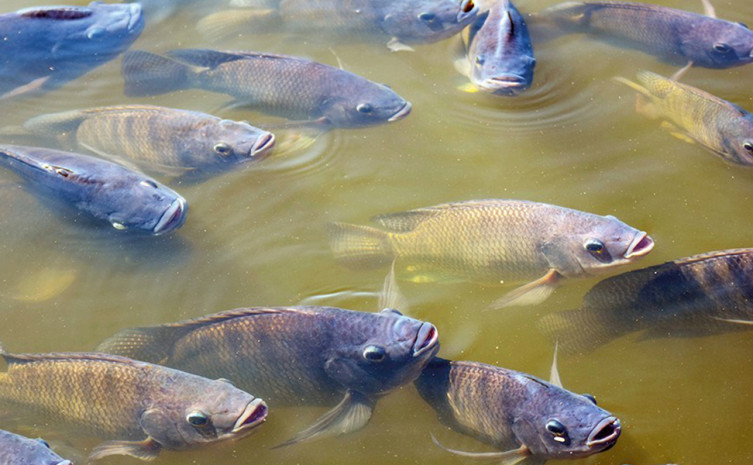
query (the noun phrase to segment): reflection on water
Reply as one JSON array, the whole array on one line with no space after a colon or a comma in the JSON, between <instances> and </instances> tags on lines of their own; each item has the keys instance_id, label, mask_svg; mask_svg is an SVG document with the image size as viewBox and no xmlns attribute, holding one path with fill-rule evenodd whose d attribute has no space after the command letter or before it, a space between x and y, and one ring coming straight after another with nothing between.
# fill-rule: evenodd
<instances>
[{"instance_id":1,"label":"reflection on water","mask_svg":"<svg viewBox=\"0 0 753 465\"><path fill-rule=\"evenodd\" d=\"M239 36L210 44L193 29L210 2L189 2L160 21L152 20L132 48L159 53L173 48L204 47L259 50L308 57L387 84L413 104L412 114L399 122L362 129L336 130L313 137L288 129L292 143L260 164L191 185L166 182L189 200L190 212L185 226L171 237L133 238L95 228L29 194L11 173L0 171L0 234L3 265L0 271L0 341L12 352L88 350L121 328L170 322L237 307L305 303L341 305L356 310L375 311L385 270L352 271L336 264L328 248L325 225L332 220L367 225L371 216L447 202L483 198L529 199L604 215L611 214L650 233L657 245L640 267L704 252L751 246L750 206L753 201L753 172L726 165L699 146L680 141L635 111L635 92L610 80L613 76L632 77L643 68L669 77L676 69L644 54L573 36L533 43L538 62L532 88L515 99L464 93L456 88L466 80L453 69L457 39L416 47L416 52L392 53L381 43L295 39L282 33ZM581 462L592 464L666 464L751 463L752 399L748 395L753 345L748 331L706 337L617 339L588 354L561 355L559 368L566 388L595 395L599 404L622 419L623 434L614 449ZM290 464L465 463L434 446L428 433L439 434L443 444L456 449L485 450L476 441L446 431L410 385L384 398L367 428L350 436L270 450L323 413L319 408L278 409L254 437L195 452L162 454L159 464L276 463ZM436 324L442 339L442 356L499 365L546 378L554 348L534 323L544 315L580 306L582 297L598 280L588 279L560 288L543 305L484 311L501 289L472 283L436 284L399 283L410 304L409 315ZM280 121L245 109L224 109L228 96L192 90L139 99L125 98L118 58L44 96L2 103L2 125L17 125L38 114L114 104L144 103L203 111L271 128ZM683 81L753 110L753 66L723 70L692 69ZM719 17L753 24L753 4L742 0L715 3ZM555 3L534 0L516 5L525 14ZM659 0L665 6L702 11L701 3ZM0 9L10 12L30 4L25 0L4 0ZM108 464L135 463L131 458L112 458ZM65 448L71 447L70 438L51 438Z\"/></svg>"}]
</instances>

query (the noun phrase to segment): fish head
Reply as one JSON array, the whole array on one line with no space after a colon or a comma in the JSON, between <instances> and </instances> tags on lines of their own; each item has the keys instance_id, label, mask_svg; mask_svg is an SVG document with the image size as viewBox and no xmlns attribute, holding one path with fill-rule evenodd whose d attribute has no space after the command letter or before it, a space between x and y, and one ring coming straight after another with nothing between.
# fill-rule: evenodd
<instances>
[{"instance_id":1,"label":"fish head","mask_svg":"<svg viewBox=\"0 0 753 465\"><path fill-rule=\"evenodd\" d=\"M715 20L711 21L704 21L693 28L689 38L682 43L683 54L697 65L715 68L724 68L742 65L753 62L753 32L743 24L726 21Z\"/></svg>"},{"instance_id":2,"label":"fish head","mask_svg":"<svg viewBox=\"0 0 753 465\"><path fill-rule=\"evenodd\" d=\"M326 355L325 370L328 376L344 387L369 396L383 395L396 388L413 381L418 377L426 364L432 359L439 349L438 331L434 325L404 316L394 309L386 309L379 313L352 315L351 329L346 333L347 337Z\"/></svg>"},{"instance_id":3,"label":"fish head","mask_svg":"<svg viewBox=\"0 0 753 465\"><path fill-rule=\"evenodd\" d=\"M271 152L275 144L275 138L272 133L256 128L245 122L239 122L228 120L223 120L216 124L206 124L192 132L193 136L190 141L186 140L183 146L183 151L186 157L200 156L202 160L211 160L213 165L221 165L236 164L254 161L259 161L267 157Z\"/></svg>"},{"instance_id":4,"label":"fish head","mask_svg":"<svg viewBox=\"0 0 753 465\"><path fill-rule=\"evenodd\" d=\"M348 73L343 73L337 80L336 84L341 91L328 96L319 106L320 112L325 123L337 127L356 127L373 125L400 120L409 114L412 108L411 104L393 91L386 85L378 84Z\"/></svg>"},{"instance_id":5,"label":"fish head","mask_svg":"<svg viewBox=\"0 0 753 465\"><path fill-rule=\"evenodd\" d=\"M609 272L615 267L626 265L649 253L654 248L654 241L646 232L638 230L622 222L612 215L602 216L573 211L557 229L557 236L544 246L544 253L552 268L565 277L596 275Z\"/></svg>"},{"instance_id":6,"label":"fish head","mask_svg":"<svg viewBox=\"0 0 753 465\"><path fill-rule=\"evenodd\" d=\"M389 35L405 42L421 43L434 42L449 37L458 33L473 21L478 13L479 7L471 0L416 0L409 2L398 2L390 0L383 1L381 27Z\"/></svg>"},{"instance_id":7,"label":"fish head","mask_svg":"<svg viewBox=\"0 0 753 465\"><path fill-rule=\"evenodd\" d=\"M749 166L753 166L753 115L740 108L739 110L742 118L734 122L733 128L727 127L722 142L723 150L720 155L727 161L740 165Z\"/></svg>"},{"instance_id":8,"label":"fish head","mask_svg":"<svg viewBox=\"0 0 753 465\"><path fill-rule=\"evenodd\" d=\"M620 421L609 412L597 406L593 396L576 394L545 382L529 375L519 374L526 388L523 401L515 403L512 414L513 422L512 429L517 441L526 446L532 455L545 459L579 458L605 451L614 446L621 433Z\"/></svg>"}]
</instances>

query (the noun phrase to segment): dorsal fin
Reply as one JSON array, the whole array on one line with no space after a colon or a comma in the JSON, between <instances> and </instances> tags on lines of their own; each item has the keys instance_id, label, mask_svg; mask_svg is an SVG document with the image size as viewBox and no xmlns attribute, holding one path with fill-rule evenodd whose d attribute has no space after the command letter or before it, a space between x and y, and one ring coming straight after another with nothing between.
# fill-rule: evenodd
<instances>
[{"instance_id":1,"label":"dorsal fin","mask_svg":"<svg viewBox=\"0 0 753 465\"><path fill-rule=\"evenodd\" d=\"M29 354L10 354L3 352L1 355L9 365L41 362L50 361L90 361L97 362L116 363L137 366L143 363L129 358L122 356L91 352L73 352L67 353L63 352L55 353Z\"/></svg>"}]
</instances>

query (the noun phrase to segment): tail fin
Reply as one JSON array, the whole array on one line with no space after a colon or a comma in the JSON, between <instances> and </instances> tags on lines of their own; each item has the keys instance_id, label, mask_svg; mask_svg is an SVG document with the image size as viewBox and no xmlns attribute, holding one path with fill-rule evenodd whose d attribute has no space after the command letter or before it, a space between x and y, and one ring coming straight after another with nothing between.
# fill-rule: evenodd
<instances>
[{"instance_id":1,"label":"tail fin","mask_svg":"<svg viewBox=\"0 0 753 465\"><path fill-rule=\"evenodd\" d=\"M125 83L124 94L130 97L150 96L184 89L190 87L189 79L190 71L189 66L173 59L143 51L129 51L124 54L121 67Z\"/></svg>"},{"instance_id":2,"label":"tail fin","mask_svg":"<svg viewBox=\"0 0 753 465\"><path fill-rule=\"evenodd\" d=\"M588 353L626 333L625 328L621 328L619 322L610 322L603 314L604 310L596 308L584 308L576 310L560 311L543 316L537 323L538 328L554 343L564 352L569 353L583 352Z\"/></svg>"},{"instance_id":3,"label":"tail fin","mask_svg":"<svg viewBox=\"0 0 753 465\"><path fill-rule=\"evenodd\" d=\"M393 253L389 238L388 233L371 227L341 223L329 223L330 246L334 253L336 259L346 266L354 268L375 268L389 264L393 259Z\"/></svg>"},{"instance_id":4,"label":"tail fin","mask_svg":"<svg viewBox=\"0 0 753 465\"><path fill-rule=\"evenodd\" d=\"M98 352L122 356L138 360L158 364L164 363L168 358L175 341L186 332L180 327L167 326L160 326L124 329L102 342L94 351Z\"/></svg>"}]
</instances>

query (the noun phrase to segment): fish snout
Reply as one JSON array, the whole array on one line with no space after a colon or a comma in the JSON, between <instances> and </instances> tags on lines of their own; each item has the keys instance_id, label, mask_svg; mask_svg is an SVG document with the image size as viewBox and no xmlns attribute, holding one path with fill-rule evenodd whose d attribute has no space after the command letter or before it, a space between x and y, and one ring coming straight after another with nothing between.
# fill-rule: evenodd
<instances>
[{"instance_id":1,"label":"fish snout","mask_svg":"<svg viewBox=\"0 0 753 465\"><path fill-rule=\"evenodd\" d=\"M237 420L232 429L232 433L237 433L252 429L259 425L265 421L268 413L268 408L265 402L261 399L257 398L250 402L246 407L243 412Z\"/></svg>"},{"instance_id":2,"label":"fish snout","mask_svg":"<svg viewBox=\"0 0 753 465\"><path fill-rule=\"evenodd\" d=\"M184 223L187 210L187 206L183 198L176 198L159 219L153 230L153 235L159 235L167 233L179 228Z\"/></svg>"},{"instance_id":3,"label":"fish snout","mask_svg":"<svg viewBox=\"0 0 753 465\"><path fill-rule=\"evenodd\" d=\"M425 353L430 351L436 347L438 343L438 332L436 328L433 324L424 322L420 327L413 346L413 356L418 357Z\"/></svg>"},{"instance_id":4,"label":"fish snout","mask_svg":"<svg viewBox=\"0 0 753 465\"><path fill-rule=\"evenodd\" d=\"M596 426L589 436L586 442L586 446L590 449L598 449L600 452L606 450L614 446L621 433L621 427L619 419L613 416L604 419Z\"/></svg>"},{"instance_id":5,"label":"fish snout","mask_svg":"<svg viewBox=\"0 0 753 465\"><path fill-rule=\"evenodd\" d=\"M511 95L515 95L527 89L529 86L526 80L520 76L511 74L511 75L498 76L487 79L478 86L485 90L496 94Z\"/></svg>"},{"instance_id":6,"label":"fish snout","mask_svg":"<svg viewBox=\"0 0 753 465\"><path fill-rule=\"evenodd\" d=\"M474 2L473 0L462 0L460 3L460 9L457 18L457 23L463 23L470 18L475 17L478 12L479 8Z\"/></svg>"},{"instance_id":7,"label":"fish snout","mask_svg":"<svg viewBox=\"0 0 753 465\"><path fill-rule=\"evenodd\" d=\"M256 159L265 158L269 153L275 144L275 136L271 133L267 133L262 136L257 138L251 150L251 157Z\"/></svg>"},{"instance_id":8,"label":"fish snout","mask_svg":"<svg viewBox=\"0 0 753 465\"><path fill-rule=\"evenodd\" d=\"M412 111L412 106L410 102L406 101L404 105L394 114L386 121L393 122L401 119L408 115Z\"/></svg>"},{"instance_id":9,"label":"fish snout","mask_svg":"<svg viewBox=\"0 0 753 465\"><path fill-rule=\"evenodd\" d=\"M623 257L627 259L643 256L647 254L654 248L654 240L644 232L642 231L636 235L634 239L628 247Z\"/></svg>"}]
</instances>

